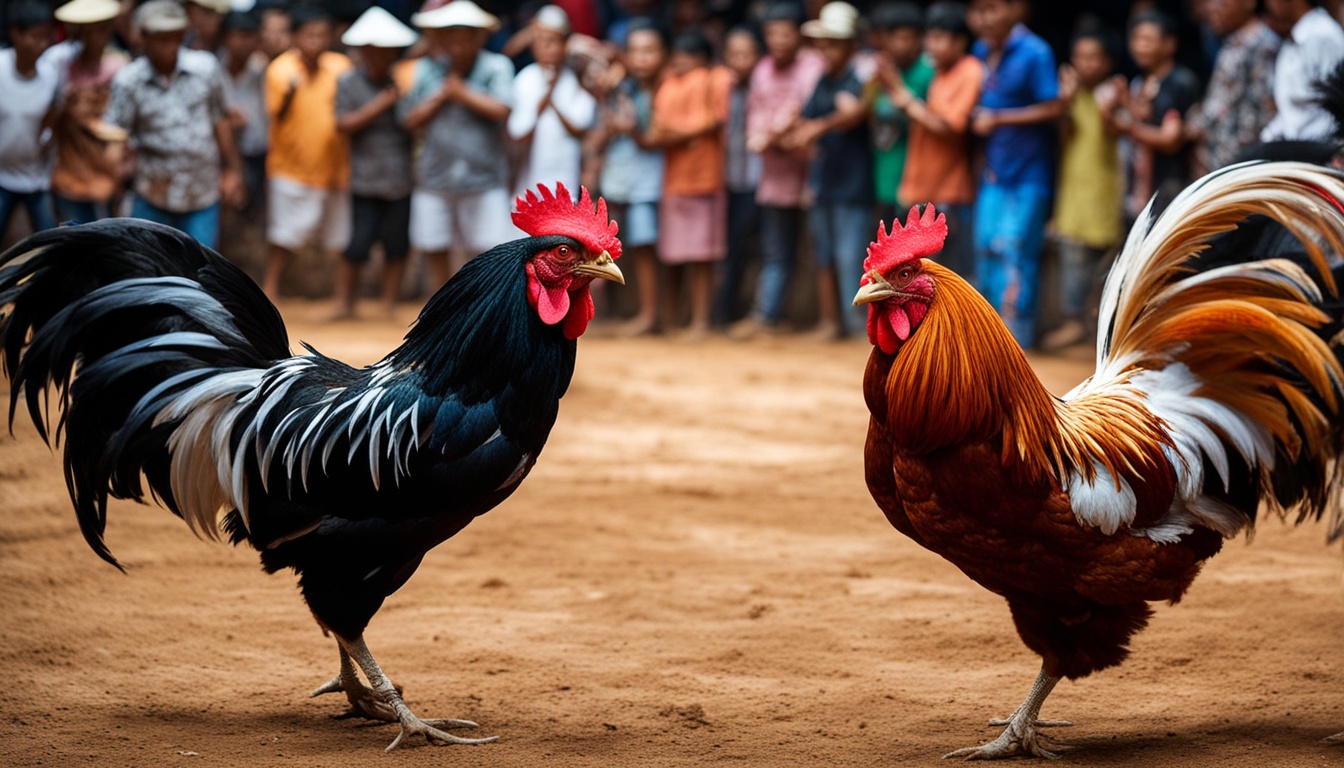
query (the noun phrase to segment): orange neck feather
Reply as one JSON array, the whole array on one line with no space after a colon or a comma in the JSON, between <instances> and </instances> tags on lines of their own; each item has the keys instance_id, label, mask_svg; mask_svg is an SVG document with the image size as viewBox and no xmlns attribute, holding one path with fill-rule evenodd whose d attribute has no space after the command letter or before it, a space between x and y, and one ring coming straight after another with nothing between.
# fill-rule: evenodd
<instances>
[{"instance_id":1,"label":"orange neck feather","mask_svg":"<svg viewBox=\"0 0 1344 768\"><path fill-rule=\"evenodd\" d=\"M1003 465L1013 467L1022 479L1035 482L1076 469L1091 478L1097 461L1116 477L1133 476L1162 464L1162 446L1170 441L1137 394L1121 390L1080 400L1077 407L1064 404L1045 390L1017 342L989 303L957 274L927 260L923 267L935 279L935 295L921 324L893 357L875 349L870 360L867 397L872 413L886 415L885 423L894 441L910 453L924 453L948 446L1000 438Z\"/></svg>"},{"instance_id":2,"label":"orange neck feather","mask_svg":"<svg viewBox=\"0 0 1344 768\"><path fill-rule=\"evenodd\" d=\"M922 453L960 443L988 440L1001 433L1004 437L1004 460L1013 461L1009 446L1040 446L1054 441L1043 438L1055 431L1054 399L1040 383L1016 341L988 302L958 275L936 263L925 261L923 267L934 279L935 293L925 318L893 357L874 349L872 365L890 365L879 383L885 403L886 422L898 442L911 452Z\"/></svg>"}]
</instances>

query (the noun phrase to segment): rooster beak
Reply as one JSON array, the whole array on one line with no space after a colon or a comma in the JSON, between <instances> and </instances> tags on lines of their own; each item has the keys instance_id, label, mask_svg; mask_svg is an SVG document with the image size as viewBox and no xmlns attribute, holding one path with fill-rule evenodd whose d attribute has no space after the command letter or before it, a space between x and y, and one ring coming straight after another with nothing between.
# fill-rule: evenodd
<instances>
[{"instance_id":1,"label":"rooster beak","mask_svg":"<svg viewBox=\"0 0 1344 768\"><path fill-rule=\"evenodd\" d=\"M897 295L895 289L881 276L874 272L870 274L872 281L861 287L854 297L852 306L859 306L884 300Z\"/></svg>"},{"instance_id":2,"label":"rooster beak","mask_svg":"<svg viewBox=\"0 0 1344 768\"><path fill-rule=\"evenodd\" d=\"M595 259L578 263L573 269L573 274L597 278L601 278L611 280L622 285L625 285L623 274L617 266L608 251L604 251Z\"/></svg>"}]
</instances>

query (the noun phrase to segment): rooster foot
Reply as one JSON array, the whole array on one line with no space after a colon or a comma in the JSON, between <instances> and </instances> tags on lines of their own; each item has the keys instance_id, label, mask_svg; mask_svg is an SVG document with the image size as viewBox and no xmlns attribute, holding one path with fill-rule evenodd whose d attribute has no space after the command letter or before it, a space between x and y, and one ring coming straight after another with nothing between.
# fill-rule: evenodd
<instances>
[{"instance_id":1,"label":"rooster foot","mask_svg":"<svg viewBox=\"0 0 1344 768\"><path fill-rule=\"evenodd\" d=\"M402 745L407 736L423 735L429 743L466 744L482 744L496 741L499 737L465 738L448 733L444 728L477 728L477 723L469 720L447 719L433 719L423 720L414 714L402 698L400 689L391 683L372 656L362 638L348 640L338 637L341 646L342 676L318 689L317 693L336 686L350 694L347 677L359 681L354 675L354 665L358 664L369 683L369 687L359 686L368 696L380 699L377 718L401 723L401 731L385 750L389 752ZM381 717L385 710L391 717ZM359 707L351 698L352 707Z\"/></svg>"},{"instance_id":2,"label":"rooster foot","mask_svg":"<svg viewBox=\"0 0 1344 768\"><path fill-rule=\"evenodd\" d=\"M1006 726L1003 732L994 740L981 746L960 749L947 754L943 758L986 759L998 759L1016 756L1033 756L1043 758L1055 758L1065 747L1055 744L1054 740L1038 732L1038 728L1072 725L1066 721L1040 721L1038 716L1045 700L1058 682L1058 678L1047 673L1043 667L1027 697L1007 720L992 720L989 724Z\"/></svg>"},{"instance_id":3,"label":"rooster foot","mask_svg":"<svg viewBox=\"0 0 1344 768\"><path fill-rule=\"evenodd\" d=\"M330 693L344 693L351 708L335 717L339 719L358 717L387 722L398 722L399 718L396 713L377 692L362 683L358 677L350 657L342 647L340 673L332 679L309 693L310 698ZM399 696L402 692L402 687L393 685L394 689Z\"/></svg>"},{"instance_id":4,"label":"rooster foot","mask_svg":"<svg viewBox=\"0 0 1344 768\"><path fill-rule=\"evenodd\" d=\"M1008 721L1008 726L995 740L980 746L960 749L944 755L944 758L963 758L968 760L987 759L999 759L1017 756L1031 756L1050 759L1057 758L1064 749L1048 737L1037 732L1037 725L1028 723L1023 720Z\"/></svg>"}]
</instances>

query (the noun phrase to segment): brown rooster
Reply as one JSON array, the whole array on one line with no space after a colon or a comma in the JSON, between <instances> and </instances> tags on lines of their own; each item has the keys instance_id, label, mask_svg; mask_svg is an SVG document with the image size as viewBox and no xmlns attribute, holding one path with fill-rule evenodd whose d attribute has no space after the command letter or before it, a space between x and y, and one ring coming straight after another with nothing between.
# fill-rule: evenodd
<instances>
[{"instance_id":1,"label":"brown rooster","mask_svg":"<svg viewBox=\"0 0 1344 768\"><path fill-rule=\"evenodd\" d=\"M1336 336L1341 316L1331 267L1344 248L1344 176L1300 162L1232 166L1189 187L1159 216L1146 210L1126 242L1103 292L1096 374L1059 399L1042 386L1013 337L988 303L959 276L928 258L939 250L948 230L930 205L872 243L855 304L869 304L869 336L875 346L865 373L864 392L871 417L865 454L867 485L894 527L1006 600L1021 639L1044 660L1038 679L999 737L986 745L954 751L948 757L1052 756L1036 717L1059 678L1078 678L1122 662L1129 639L1149 622L1152 601L1176 602L1222 542L1252 525L1260 506L1301 519L1331 515L1333 536L1341 531L1344 382Z\"/></svg>"}]
</instances>

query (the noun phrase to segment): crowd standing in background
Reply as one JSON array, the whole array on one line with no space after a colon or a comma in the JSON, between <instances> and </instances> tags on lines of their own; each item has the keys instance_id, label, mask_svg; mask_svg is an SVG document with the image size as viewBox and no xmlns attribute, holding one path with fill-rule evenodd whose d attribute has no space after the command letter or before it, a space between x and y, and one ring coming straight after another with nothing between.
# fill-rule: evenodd
<instances>
[{"instance_id":1,"label":"crowd standing in background","mask_svg":"<svg viewBox=\"0 0 1344 768\"><path fill-rule=\"evenodd\" d=\"M263 289L278 298L297 252L320 248L333 271L333 320L355 316L363 265L378 261L380 305L390 315L403 291L408 264L423 264L425 288L435 288L469 257L519 235L509 217L514 195L558 182L606 197L620 226L634 291L630 318L610 332L632 335L677 332L694 339L721 330L737 340L806 328L819 341L864 335L866 317L849 303L876 225L930 202L948 217L949 237L939 259L977 285L1023 345L1057 349L1089 340L1101 278L1127 227L1153 195L1172 195L1198 175L1230 165L1259 140L1325 138L1334 126L1310 86L1344 60L1340 0L1212 0L1079 5L1070 39L1042 38L1031 0L902 2L555 0L554 4L383 0L18 0L0 8L7 47L0 48L0 229L20 217L32 229L126 214L168 223L227 253L239 225L264 221ZM1037 332L1044 303L1060 322Z\"/></svg>"}]
</instances>

